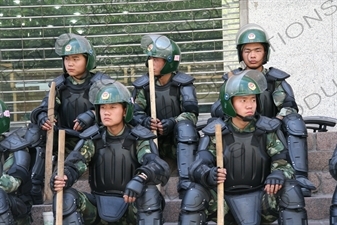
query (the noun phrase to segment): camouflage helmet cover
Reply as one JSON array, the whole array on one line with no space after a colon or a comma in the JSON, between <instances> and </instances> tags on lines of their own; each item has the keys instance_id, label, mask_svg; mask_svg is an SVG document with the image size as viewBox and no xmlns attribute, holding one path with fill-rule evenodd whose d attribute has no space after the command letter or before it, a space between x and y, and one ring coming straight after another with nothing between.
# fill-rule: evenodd
<instances>
[{"instance_id":1,"label":"camouflage helmet cover","mask_svg":"<svg viewBox=\"0 0 337 225\"><path fill-rule=\"evenodd\" d=\"M238 32L236 38L236 44L239 61L239 62L243 61L242 54L242 49L243 45L250 43L260 43L264 45L265 47L266 54L265 55L264 64L268 62L269 58L270 50L270 45L269 38L267 33L262 27L258 25L253 23L251 23L244 25Z\"/></svg>"},{"instance_id":2,"label":"camouflage helmet cover","mask_svg":"<svg viewBox=\"0 0 337 225\"><path fill-rule=\"evenodd\" d=\"M55 43L55 51L58 55L63 57L69 55L79 54L83 54L87 55L87 62L86 69L89 71L95 68L96 66L96 54L94 49L91 43L85 38L81 36L74 34L70 33L66 33L61 35L57 38L57 39ZM63 64L63 69L65 70L64 66Z\"/></svg>"},{"instance_id":3,"label":"camouflage helmet cover","mask_svg":"<svg viewBox=\"0 0 337 225\"><path fill-rule=\"evenodd\" d=\"M166 62L160 73L163 75L169 73L177 71L181 60L181 52L179 46L172 40L166 37L167 36L159 35L152 34L150 35L146 35L142 37L141 42L141 46L144 50L144 53L149 57L153 57L162 58L167 61Z\"/></svg>"},{"instance_id":4,"label":"camouflage helmet cover","mask_svg":"<svg viewBox=\"0 0 337 225\"><path fill-rule=\"evenodd\" d=\"M234 75L230 77L225 85L223 85L220 91L220 99L222 107L224 113L232 117L236 117L236 112L233 106L232 101L232 97L236 96L259 95L267 89L267 82L264 74L256 70L244 70L243 72L237 75ZM260 111L260 105L259 98L257 98L258 104L257 111Z\"/></svg>"},{"instance_id":5,"label":"camouflage helmet cover","mask_svg":"<svg viewBox=\"0 0 337 225\"><path fill-rule=\"evenodd\" d=\"M8 132L10 127L10 113L8 109L7 108L6 104L1 100L0 101L0 134L5 133L3 132Z\"/></svg>"},{"instance_id":6,"label":"camouflage helmet cover","mask_svg":"<svg viewBox=\"0 0 337 225\"><path fill-rule=\"evenodd\" d=\"M95 106L97 122L101 122L100 117L99 111L100 107L99 105L105 104L120 103L126 103L126 110L125 121L130 122L133 117L133 101L130 93L128 89L124 85L117 81L107 79L105 80L96 81L91 87L89 93L89 99Z\"/></svg>"}]
</instances>

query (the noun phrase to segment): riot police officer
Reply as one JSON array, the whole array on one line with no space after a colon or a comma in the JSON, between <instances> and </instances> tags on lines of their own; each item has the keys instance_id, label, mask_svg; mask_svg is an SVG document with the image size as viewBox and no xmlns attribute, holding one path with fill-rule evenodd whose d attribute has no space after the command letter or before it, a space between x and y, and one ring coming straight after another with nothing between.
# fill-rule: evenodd
<instances>
[{"instance_id":1,"label":"riot police officer","mask_svg":"<svg viewBox=\"0 0 337 225\"><path fill-rule=\"evenodd\" d=\"M153 142L154 134L148 129L140 125L133 127L127 123L133 118L133 102L127 87L116 81L102 85L94 85L99 88L90 92L93 96L96 114L98 124L102 124L103 126L94 125L80 134L81 139L66 159L64 168L65 177L58 177L55 172L51 179L51 188L56 191L63 190L65 200L63 204L63 224L97 224L102 221L112 224L163 224L163 211L165 202L163 197L155 185L159 184L164 185L168 182L170 172L168 164L158 156L158 150ZM86 170L89 170L89 181L91 189L91 194L79 192L71 187ZM133 215L136 210L137 215Z\"/></svg>"},{"instance_id":2,"label":"riot police officer","mask_svg":"<svg viewBox=\"0 0 337 225\"><path fill-rule=\"evenodd\" d=\"M43 132L51 129L54 122L56 128L67 129L66 144L66 149L67 153L73 149L78 140L78 133L93 125L95 120L95 115L93 110L93 105L89 102L88 97L89 88L95 80L109 79L108 76L99 72L95 73L89 72L96 67L96 53L91 43L84 37L70 33L59 35L55 43L55 52L62 57L62 65L64 74L57 77L53 80L56 84L55 109L55 121L50 121L47 116L48 106L48 95L43 99L41 104L31 112L31 122L38 125ZM45 144L35 148L35 162L32 171L32 180L33 184L32 193L34 204L41 204L43 200L42 196L44 173L44 165ZM57 149L57 142L56 140L54 149ZM45 134L45 132L40 133Z\"/></svg>"},{"instance_id":3,"label":"riot police officer","mask_svg":"<svg viewBox=\"0 0 337 225\"><path fill-rule=\"evenodd\" d=\"M182 72L178 72L178 68L181 60L181 52L179 46L172 40L162 35L151 34L143 36L141 40L141 46L147 56L146 65L149 59L153 59L155 86L156 118L151 118L151 112L149 88L149 74L146 74L136 80L133 84L135 88L133 95L135 99L135 108L134 123L142 125L152 130L157 131L158 137L158 146L161 156L177 160L178 171L180 180L178 186L179 197L181 197L190 184L188 177L188 168L194 159L195 154L199 137L195 126L197 121L199 111L195 88L193 84L194 78L189 75Z\"/></svg>"},{"instance_id":4,"label":"riot police officer","mask_svg":"<svg viewBox=\"0 0 337 225\"><path fill-rule=\"evenodd\" d=\"M225 224L237 224L241 225L271 223L277 219L279 225L302 224L307 224L307 217L304 199L297 182L294 178L294 171L292 167L287 161L287 155L286 141L280 129L281 123L278 119L265 117L258 114L261 110L261 103L259 97L267 87L265 76L257 70L247 70L230 78L220 92L222 110L230 117L225 121L219 118L210 122L202 131L206 135L200 139L196 160L189 169L189 174L195 185L188 190L181 204L181 211L178 224L207 224L206 221L213 219L217 209L217 183L224 183L225 202L224 207L224 214ZM222 128L222 135L224 168L216 166L215 124L220 124Z\"/></svg>"},{"instance_id":5,"label":"riot police officer","mask_svg":"<svg viewBox=\"0 0 337 225\"><path fill-rule=\"evenodd\" d=\"M4 102L0 100L0 135L1 133L0 141L0 158L5 159L0 164L0 224L17 225L24 225L31 224L31 215L32 201L30 195L31 186L30 171L30 155L27 147L30 147L33 142L39 141L39 135L36 135L36 129L28 129L24 138L21 133L25 131L18 130L8 133L10 125L10 113ZM32 143L27 142L26 139L31 141Z\"/></svg>"},{"instance_id":6,"label":"riot police officer","mask_svg":"<svg viewBox=\"0 0 337 225\"><path fill-rule=\"evenodd\" d=\"M268 36L265 30L259 25L251 23L244 26L237 32L236 42L238 58L243 67L227 73L223 76L225 83L229 77L238 73L244 70L257 70L262 72L265 76L267 80L268 86L266 91L260 95L262 103L262 108L261 115L282 120L282 129L287 139L290 159L291 163L295 170L296 178L299 182L304 196L311 196L311 191L316 188L308 179L308 160L307 131L302 116L298 113L298 109L292 88L286 80L290 75L283 71L272 67L266 69L263 65L268 62L270 53L270 45ZM223 113L220 104L220 100L212 105L212 117L223 117Z\"/></svg>"}]
</instances>

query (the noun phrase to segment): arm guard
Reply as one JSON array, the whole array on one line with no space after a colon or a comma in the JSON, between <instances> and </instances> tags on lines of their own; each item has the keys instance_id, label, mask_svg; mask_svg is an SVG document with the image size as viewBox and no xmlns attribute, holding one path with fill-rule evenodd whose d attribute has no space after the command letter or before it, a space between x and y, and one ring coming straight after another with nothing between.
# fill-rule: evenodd
<instances>
[{"instance_id":1,"label":"arm guard","mask_svg":"<svg viewBox=\"0 0 337 225\"><path fill-rule=\"evenodd\" d=\"M187 86L182 86L180 90L182 98L182 111L185 112L189 112L193 113L198 116L199 114L199 110L198 103L196 95L195 87L193 85L189 85Z\"/></svg>"},{"instance_id":2,"label":"arm guard","mask_svg":"<svg viewBox=\"0 0 337 225\"><path fill-rule=\"evenodd\" d=\"M140 173L144 172L147 176L147 182L151 184L160 184L163 186L166 184L169 178L170 174L170 169L167 163L158 156L157 155L152 153L148 153L143 156L143 165L135 171L139 173Z\"/></svg>"},{"instance_id":3,"label":"arm guard","mask_svg":"<svg viewBox=\"0 0 337 225\"><path fill-rule=\"evenodd\" d=\"M14 153L14 162L12 166L10 168L8 172L9 175L19 179L23 182L21 183L24 184L29 180L30 180L30 174L29 170L30 162L30 156L28 152L24 150L20 150L15 152Z\"/></svg>"}]
</instances>

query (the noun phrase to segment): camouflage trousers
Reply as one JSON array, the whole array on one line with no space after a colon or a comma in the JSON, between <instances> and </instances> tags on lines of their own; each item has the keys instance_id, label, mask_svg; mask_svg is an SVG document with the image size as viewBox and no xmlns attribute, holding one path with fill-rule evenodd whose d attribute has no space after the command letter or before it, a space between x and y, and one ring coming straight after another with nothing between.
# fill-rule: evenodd
<instances>
[{"instance_id":1,"label":"camouflage trousers","mask_svg":"<svg viewBox=\"0 0 337 225\"><path fill-rule=\"evenodd\" d=\"M119 221L113 222L107 222L99 218L97 207L90 201L87 195L89 195L79 192L78 191L79 197L79 203L78 207L83 217L85 225L89 225L93 224L98 225L132 225L136 224L136 218L137 210L134 204L129 204L129 206L126 212Z\"/></svg>"},{"instance_id":2,"label":"camouflage trousers","mask_svg":"<svg viewBox=\"0 0 337 225\"><path fill-rule=\"evenodd\" d=\"M278 195L269 195L264 192L262 196L261 213L261 223L271 223L277 220L278 217L278 213L279 209L277 199ZM217 218L216 219L217 207L217 195L216 191L212 190L211 191L211 199L209 203L209 206L207 210L208 220L210 220L216 222ZM228 225L237 225L234 218L230 212L230 209L225 200L224 202L224 206L225 224Z\"/></svg>"}]
</instances>

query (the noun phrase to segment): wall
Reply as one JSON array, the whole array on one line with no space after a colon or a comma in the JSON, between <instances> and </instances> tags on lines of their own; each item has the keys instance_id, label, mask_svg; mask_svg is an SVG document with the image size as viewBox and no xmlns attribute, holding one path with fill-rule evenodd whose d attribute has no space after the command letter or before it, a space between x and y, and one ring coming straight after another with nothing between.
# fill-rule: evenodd
<instances>
[{"instance_id":1,"label":"wall","mask_svg":"<svg viewBox=\"0 0 337 225\"><path fill-rule=\"evenodd\" d=\"M241 24L247 22L256 23L265 28L268 32L272 46L270 60L267 66L271 66L276 67L285 71L292 76L287 80L292 86L295 93L296 100L300 107L300 113L304 116L312 116L316 115L333 117L337 117L337 44L337 1L329 0L300 0L294 1L276 0L272 1L268 0L251 0L240 2Z\"/></svg>"}]
</instances>

